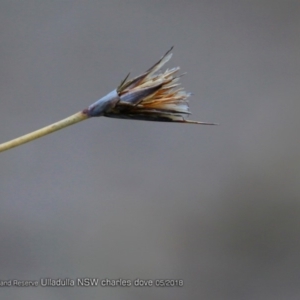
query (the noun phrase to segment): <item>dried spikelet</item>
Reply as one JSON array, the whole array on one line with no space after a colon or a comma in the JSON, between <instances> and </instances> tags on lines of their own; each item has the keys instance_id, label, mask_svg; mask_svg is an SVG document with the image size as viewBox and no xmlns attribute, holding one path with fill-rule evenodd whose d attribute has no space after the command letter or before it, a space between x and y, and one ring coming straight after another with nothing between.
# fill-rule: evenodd
<instances>
[{"instance_id":1,"label":"dried spikelet","mask_svg":"<svg viewBox=\"0 0 300 300\"><path fill-rule=\"evenodd\" d=\"M89 107L88 112L89 116L103 116L117 118L154 121L175 122L191 123L198 124L212 125L214 124L188 120L184 119L190 114L187 98L192 94L186 92L180 85L179 80L180 76L176 76L179 67L168 69L164 72L159 72L163 65L171 59L173 46L157 63L144 73L132 79L128 79L129 75L124 79L117 89L101 99Z\"/></svg>"}]
</instances>

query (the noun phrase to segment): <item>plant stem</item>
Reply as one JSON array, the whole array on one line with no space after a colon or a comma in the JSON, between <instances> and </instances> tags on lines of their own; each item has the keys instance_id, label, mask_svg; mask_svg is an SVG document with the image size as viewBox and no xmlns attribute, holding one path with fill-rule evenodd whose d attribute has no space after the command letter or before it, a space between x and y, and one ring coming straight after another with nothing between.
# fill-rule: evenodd
<instances>
[{"instance_id":1,"label":"plant stem","mask_svg":"<svg viewBox=\"0 0 300 300\"><path fill-rule=\"evenodd\" d=\"M88 118L88 117L87 113L79 112L77 113L57 122L30 133L17 138L7 142L0 144L0 152L10 149L39 138L46 135L64 128L84 120Z\"/></svg>"}]
</instances>

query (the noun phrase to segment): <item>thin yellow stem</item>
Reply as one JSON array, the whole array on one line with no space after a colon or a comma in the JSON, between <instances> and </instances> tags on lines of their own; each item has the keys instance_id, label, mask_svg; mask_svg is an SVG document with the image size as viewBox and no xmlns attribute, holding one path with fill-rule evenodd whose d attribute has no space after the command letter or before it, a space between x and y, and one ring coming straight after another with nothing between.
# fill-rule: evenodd
<instances>
[{"instance_id":1,"label":"thin yellow stem","mask_svg":"<svg viewBox=\"0 0 300 300\"><path fill-rule=\"evenodd\" d=\"M7 142L0 144L0 152L13 148L41 137L69 126L84 120L88 118L87 114L86 114L82 112L77 113L57 122L30 133L17 138Z\"/></svg>"}]
</instances>

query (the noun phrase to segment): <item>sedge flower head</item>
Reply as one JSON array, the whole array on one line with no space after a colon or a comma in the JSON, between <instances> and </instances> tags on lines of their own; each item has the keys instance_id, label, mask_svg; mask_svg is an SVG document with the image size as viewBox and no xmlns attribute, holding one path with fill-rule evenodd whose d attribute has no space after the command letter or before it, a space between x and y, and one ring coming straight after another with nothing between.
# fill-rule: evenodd
<instances>
[{"instance_id":1,"label":"sedge flower head","mask_svg":"<svg viewBox=\"0 0 300 300\"><path fill-rule=\"evenodd\" d=\"M208 123L186 120L186 117L191 114L189 108L188 98L192 94L185 91L180 85L179 81L181 76L177 76L180 67L168 69L163 72L160 71L164 64L166 64L172 57L172 47L159 61L144 73L132 79L128 79L129 75L122 81L118 88L99 100L88 108L88 112L90 116L103 116L117 118L154 121L177 122L211 125L213 123Z\"/></svg>"}]
</instances>

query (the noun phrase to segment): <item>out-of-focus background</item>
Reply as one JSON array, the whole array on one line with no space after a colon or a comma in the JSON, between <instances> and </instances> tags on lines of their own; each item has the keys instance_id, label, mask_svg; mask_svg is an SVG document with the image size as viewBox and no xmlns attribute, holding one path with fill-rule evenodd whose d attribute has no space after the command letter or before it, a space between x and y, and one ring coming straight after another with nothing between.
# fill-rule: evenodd
<instances>
[{"instance_id":1,"label":"out-of-focus background","mask_svg":"<svg viewBox=\"0 0 300 300\"><path fill-rule=\"evenodd\" d=\"M70 115L84 108L116 87L130 70L133 77L146 70L174 44L174 55L167 67L180 66L182 72L188 73L182 80L184 87L195 94L191 99L192 119L221 123L215 127L120 120L104 118L89 120L20 147L0 154L0 279L38 280L42 278L61 279L86 277L104 279L184 279L184 287L170 288L103 287L87 288L74 287L0 288L1 294L12 299L236 299L300 299L300 145L299 141L300 119L300 1L183 1L114 0L90 1L16 1L2 0L0 6L0 142L22 135Z\"/></svg>"}]
</instances>

